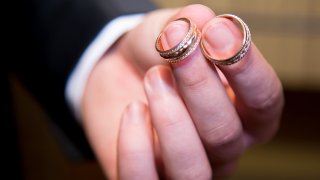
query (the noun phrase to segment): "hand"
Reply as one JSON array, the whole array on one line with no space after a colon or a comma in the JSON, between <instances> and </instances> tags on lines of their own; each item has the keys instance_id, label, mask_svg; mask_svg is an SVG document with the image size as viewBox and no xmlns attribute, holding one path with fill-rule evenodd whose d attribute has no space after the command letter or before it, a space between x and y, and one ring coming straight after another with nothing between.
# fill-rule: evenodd
<instances>
[{"instance_id":1,"label":"hand","mask_svg":"<svg viewBox=\"0 0 320 180\"><path fill-rule=\"evenodd\" d=\"M212 177L223 177L231 174L235 167L237 160L244 150L256 143L266 142L274 135L278 127L283 104L283 97L281 83L271 67L253 44L245 58L233 65L215 67L206 60L198 49L182 63L175 64L170 67L165 64L154 49L155 39L166 24L179 17L186 17L192 20L202 32L206 47L216 56L225 57L235 53L241 46L242 37L238 28L228 20L221 18L214 18L215 14L209 8L199 5L193 5L177 10L162 10L153 12L146 17L143 23L123 37L115 47L97 64L88 81L83 100L83 109L84 125L93 148L106 174L112 179L118 178L129 179L156 179L160 177L169 177L173 179L208 179ZM169 48L178 43L183 37L187 30L187 25L178 21L169 23L165 29L165 35L162 41L163 45ZM130 103L132 104L125 108Z\"/></svg>"}]
</instances>

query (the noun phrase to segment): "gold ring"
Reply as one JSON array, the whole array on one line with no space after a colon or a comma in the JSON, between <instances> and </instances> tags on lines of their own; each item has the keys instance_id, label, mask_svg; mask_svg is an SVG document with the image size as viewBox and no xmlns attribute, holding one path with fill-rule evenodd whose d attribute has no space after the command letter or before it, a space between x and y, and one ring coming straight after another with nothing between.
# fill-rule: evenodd
<instances>
[{"instance_id":1,"label":"gold ring","mask_svg":"<svg viewBox=\"0 0 320 180\"><path fill-rule=\"evenodd\" d=\"M160 41L160 40L162 36L163 32L160 33L156 40L155 47L158 52L159 52L160 56L167 60L170 63L176 63L183 60L191 54L196 48L199 44L201 38L201 34L199 30L196 26L190 19L186 18L180 18L174 21L184 21L188 23L189 29L187 33L183 39L176 45L172 48L167 50L164 50L164 49Z\"/></svg>"},{"instance_id":2,"label":"gold ring","mask_svg":"<svg viewBox=\"0 0 320 180\"><path fill-rule=\"evenodd\" d=\"M237 16L230 14L223 14L215 17L221 17L230 19L232 22L238 24L236 25L240 25L243 35L242 47L241 48L235 55L229 58L225 59L214 59L211 55L210 57L209 53L204 46L203 42L201 42L201 48L204 55L208 60L217 65L230 65L235 63L239 61L245 56L249 49L251 44L251 36L250 31L247 25L246 25L242 19Z\"/></svg>"}]
</instances>

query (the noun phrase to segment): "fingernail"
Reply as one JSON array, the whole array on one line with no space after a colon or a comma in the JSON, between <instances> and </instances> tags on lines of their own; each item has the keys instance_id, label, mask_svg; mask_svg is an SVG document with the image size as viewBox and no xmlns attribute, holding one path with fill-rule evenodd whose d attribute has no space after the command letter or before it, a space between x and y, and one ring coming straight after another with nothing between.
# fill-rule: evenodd
<instances>
[{"instance_id":1,"label":"fingernail","mask_svg":"<svg viewBox=\"0 0 320 180\"><path fill-rule=\"evenodd\" d=\"M131 103L127 106L126 113L126 118L128 118L130 123L138 124L142 122L144 122L145 116L145 109L142 103L137 101Z\"/></svg>"},{"instance_id":2,"label":"fingernail","mask_svg":"<svg viewBox=\"0 0 320 180\"><path fill-rule=\"evenodd\" d=\"M161 41L163 48L166 50L171 48L178 44L184 38L187 33L189 28L187 23L183 21L172 21L174 22L170 22L165 28L163 32L163 37L162 35Z\"/></svg>"},{"instance_id":3,"label":"fingernail","mask_svg":"<svg viewBox=\"0 0 320 180\"><path fill-rule=\"evenodd\" d=\"M215 22L209 25L204 31L203 38L204 36L203 42L206 49L210 54L212 56L216 59L224 59L230 57L230 55L234 54L233 52L237 44L237 40L235 36L232 31L227 24L224 23L219 21L220 22Z\"/></svg>"},{"instance_id":4,"label":"fingernail","mask_svg":"<svg viewBox=\"0 0 320 180\"><path fill-rule=\"evenodd\" d=\"M169 67L162 66L158 66L149 70L146 75L145 80L145 87L147 94L147 95L151 95L154 93L160 93L172 91L174 86L174 78L170 69L169 68Z\"/></svg>"}]
</instances>

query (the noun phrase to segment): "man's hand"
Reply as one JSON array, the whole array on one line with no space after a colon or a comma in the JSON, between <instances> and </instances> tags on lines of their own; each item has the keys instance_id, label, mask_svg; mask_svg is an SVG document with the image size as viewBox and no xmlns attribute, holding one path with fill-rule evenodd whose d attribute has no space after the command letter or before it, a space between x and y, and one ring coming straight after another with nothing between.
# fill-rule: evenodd
<instances>
[{"instance_id":1,"label":"man's hand","mask_svg":"<svg viewBox=\"0 0 320 180\"><path fill-rule=\"evenodd\" d=\"M209 179L213 177L223 177L232 174L239 156L251 145L269 140L277 131L284 102L281 83L273 70L253 43L247 55L241 61L229 66L214 66L205 59L199 48L190 56L180 63L169 66L160 57L153 46L160 31L165 27L162 43L167 50L180 42L188 29L187 24L178 21L170 22L181 17L186 17L192 20L202 32L202 39L209 52L218 57L227 57L236 53L241 46L242 36L239 29L229 20L222 18L215 18L215 13L203 5L192 5L180 9L172 10L161 10L150 13L141 24L123 37L113 49L109 51L95 67L88 81L83 99L82 109L84 120L84 126L97 157L107 175L112 179L154 179L165 177L172 179Z\"/></svg>"}]
</instances>

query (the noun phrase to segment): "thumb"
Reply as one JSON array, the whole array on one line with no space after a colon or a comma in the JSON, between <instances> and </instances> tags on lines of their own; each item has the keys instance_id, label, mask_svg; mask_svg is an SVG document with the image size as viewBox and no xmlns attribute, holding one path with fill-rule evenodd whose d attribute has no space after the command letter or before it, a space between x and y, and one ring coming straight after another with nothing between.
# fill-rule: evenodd
<instances>
[{"instance_id":1,"label":"thumb","mask_svg":"<svg viewBox=\"0 0 320 180\"><path fill-rule=\"evenodd\" d=\"M177 13L178 9L163 9L161 10L157 10L150 13L145 16L142 22L135 28L126 34L121 41L119 45L119 49L121 53L127 61L133 65L142 75L151 67L158 64L166 63L159 55L155 48L155 42L158 35L169 20L172 17Z\"/></svg>"}]
</instances>

